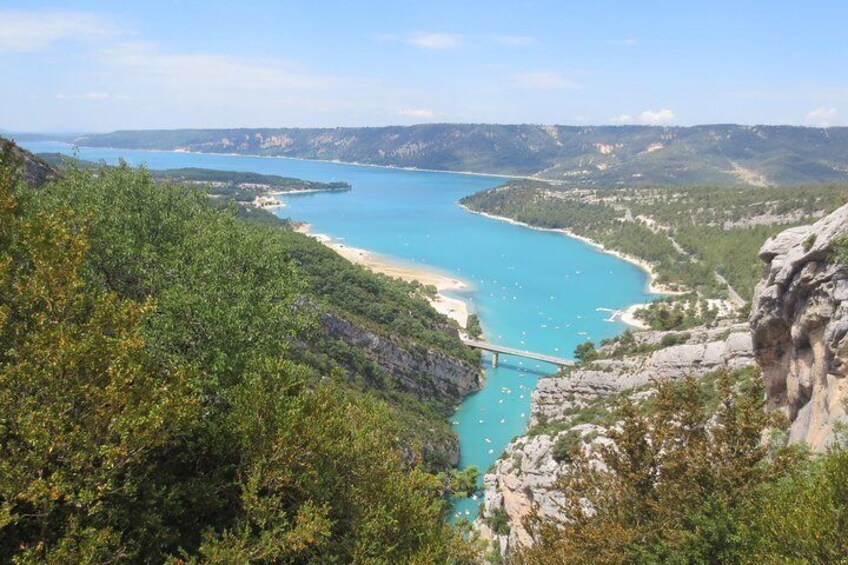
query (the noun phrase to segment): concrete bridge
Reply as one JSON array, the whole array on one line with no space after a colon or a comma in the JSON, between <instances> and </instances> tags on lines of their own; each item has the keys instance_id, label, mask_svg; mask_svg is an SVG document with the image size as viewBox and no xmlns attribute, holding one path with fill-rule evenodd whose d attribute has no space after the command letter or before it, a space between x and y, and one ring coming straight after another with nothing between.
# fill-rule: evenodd
<instances>
[{"instance_id":1,"label":"concrete bridge","mask_svg":"<svg viewBox=\"0 0 848 565\"><path fill-rule=\"evenodd\" d=\"M492 354L492 366L497 368L499 354L503 354L540 361L555 365L562 369L575 365L574 361L568 359L531 352L497 345L481 341L466 339L461 340L466 346L491 352Z\"/></svg>"}]
</instances>

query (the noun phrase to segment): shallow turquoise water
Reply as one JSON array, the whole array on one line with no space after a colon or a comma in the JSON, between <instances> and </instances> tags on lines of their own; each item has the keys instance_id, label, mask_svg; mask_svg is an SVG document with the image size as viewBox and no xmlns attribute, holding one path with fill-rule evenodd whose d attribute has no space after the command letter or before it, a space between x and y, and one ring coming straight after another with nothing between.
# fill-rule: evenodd
<instances>
[{"instance_id":1,"label":"shallow turquoise water","mask_svg":"<svg viewBox=\"0 0 848 565\"><path fill-rule=\"evenodd\" d=\"M284 197L287 206L277 213L310 223L316 232L328 234L353 246L369 249L413 264L427 265L466 280L473 289L465 295L479 315L488 340L500 344L569 358L576 345L590 338L596 342L621 332L624 324L606 322L608 315L597 308L620 308L650 299L643 271L577 240L555 233L538 231L469 213L455 204L462 196L500 184L503 179L458 174L411 171L302 160L92 148L79 148L80 158L115 163L119 157L134 165L145 164L152 169L195 167L276 174L318 181L343 180L351 183L354 190L344 193L316 193ZM461 466L474 465L483 473L493 463L510 440L523 432L529 415L530 392L539 376L554 371L552 365L503 356L497 369L487 368L487 383L483 390L467 398L451 419L462 444ZM70 153L71 148L63 144L36 142L21 144L34 152L60 151ZM473 517L478 502L471 499L457 502L456 512Z\"/></svg>"}]
</instances>

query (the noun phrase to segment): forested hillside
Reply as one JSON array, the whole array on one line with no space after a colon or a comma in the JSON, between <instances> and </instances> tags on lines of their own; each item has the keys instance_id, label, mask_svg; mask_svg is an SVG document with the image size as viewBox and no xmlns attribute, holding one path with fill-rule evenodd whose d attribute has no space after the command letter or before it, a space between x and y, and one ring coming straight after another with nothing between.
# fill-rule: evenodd
<instances>
[{"instance_id":1,"label":"forested hillside","mask_svg":"<svg viewBox=\"0 0 848 565\"><path fill-rule=\"evenodd\" d=\"M565 126L474 124L431 124L403 127L349 128L263 128L123 131L73 138L72 143L89 146L233 153L338 160L379 165L530 176L588 186L623 186L647 184L689 185L788 184L848 181L848 128L810 128L790 126L746 126L727 124L681 127L637 126Z\"/></svg>"},{"instance_id":2,"label":"forested hillside","mask_svg":"<svg viewBox=\"0 0 848 565\"><path fill-rule=\"evenodd\" d=\"M454 441L444 419L456 398L446 394L422 395L433 383L431 374L419 373L419 387L411 391L366 355L324 331L322 316L342 317L408 350L446 356L477 371L478 357L463 347L446 319L432 311L414 287L364 272L307 238L275 226L243 221L233 209L213 209L204 194L185 186L155 183L146 171L122 167L67 171L62 179L32 191L19 177L20 160L7 148L0 169L0 447L0 560L28 562L217 562L428 563L467 560L467 546L444 521L445 498L452 480L430 472L446 465L438 446Z\"/></svg>"},{"instance_id":3,"label":"forested hillside","mask_svg":"<svg viewBox=\"0 0 848 565\"><path fill-rule=\"evenodd\" d=\"M762 270L756 254L764 241L789 226L810 222L840 206L848 197L848 185L811 185L772 187L739 186L733 187L710 186L678 187L653 186L603 189L568 188L537 181L517 181L464 198L461 203L473 210L511 218L539 227L565 229L616 250L644 260L655 266L659 282L681 289L694 289L708 297L727 297L727 286L714 275L723 276L742 297L750 297Z\"/></svg>"}]
</instances>

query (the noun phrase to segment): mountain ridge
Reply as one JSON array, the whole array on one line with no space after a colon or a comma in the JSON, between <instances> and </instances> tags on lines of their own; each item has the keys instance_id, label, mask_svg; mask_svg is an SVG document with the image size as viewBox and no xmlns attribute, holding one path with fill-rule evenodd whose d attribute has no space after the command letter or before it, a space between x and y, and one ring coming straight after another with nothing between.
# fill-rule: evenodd
<instances>
[{"instance_id":1,"label":"mountain ridge","mask_svg":"<svg viewBox=\"0 0 848 565\"><path fill-rule=\"evenodd\" d=\"M641 125L579 126L515 124L424 124L412 126L312 128L241 128L149 130L127 130L75 137L71 142L88 146L223 153L331 160L372 165L525 176L576 185L615 186L656 183L676 185L705 184L734 185L744 184L769 185L848 181L848 127L814 128L803 126L748 126L729 124L686 126L645 126Z\"/></svg>"}]
</instances>

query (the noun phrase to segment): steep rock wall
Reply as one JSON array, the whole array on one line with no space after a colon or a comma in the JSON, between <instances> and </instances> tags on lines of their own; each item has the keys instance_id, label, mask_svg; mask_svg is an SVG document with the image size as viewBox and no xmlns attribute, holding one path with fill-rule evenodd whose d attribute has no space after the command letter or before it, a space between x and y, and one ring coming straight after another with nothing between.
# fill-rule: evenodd
<instances>
[{"instance_id":1,"label":"steep rock wall","mask_svg":"<svg viewBox=\"0 0 848 565\"><path fill-rule=\"evenodd\" d=\"M480 366L473 366L441 351L413 344L401 345L390 339L378 335L360 326L332 313L324 313L322 317L322 327L326 336L343 341L363 351L365 355L389 373L399 388L423 399L434 399L451 404L457 403L467 395L480 389L484 380L484 373Z\"/></svg>"},{"instance_id":2,"label":"steep rock wall","mask_svg":"<svg viewBox=\"0 0 848 565\"><path fill-rule=\"evenodd\" d=\"M844 266L833 258L833 241L848 234L848 206L844 206L812 225L788 229L766 242L758 255L766 264L763 278L755 289L750 320L755 355L765 378L768 408L783 412L790 421L790 442L807 442L814 449L822 449L832 441L835 423L846 420L845 400L848 395L848 305L848 275Z\"/></svg>"}]
</instances>

